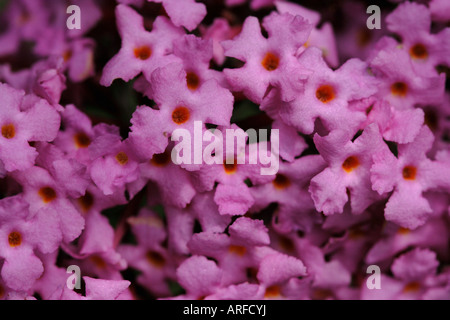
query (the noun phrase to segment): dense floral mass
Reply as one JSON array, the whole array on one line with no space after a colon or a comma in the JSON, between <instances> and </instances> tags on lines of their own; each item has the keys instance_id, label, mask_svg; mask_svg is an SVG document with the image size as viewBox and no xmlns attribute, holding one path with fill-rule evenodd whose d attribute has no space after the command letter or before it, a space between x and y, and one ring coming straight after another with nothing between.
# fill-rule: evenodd
<instances>
[{"instance_id":1,"label":"dense floral mass","mask_svg":"<svg viewBox=\"0 0 450 320\"><path fill-rule=\"evenodd\" d=\"M381 2L380 29L369 29L368 2L348 1L226 0L71 0L0 0L0 299L440 299L450 299L450 95L446 81L450 68L450 1L438 0ZM227 137L217 135L220 130L266 129L279 133L278 150L270 149L270 156L280 157L277 173L261 175L262 163L241 163L228 152L219 155L227 162L182 164L172 161L177 143L175 129L191 134L206 134L219 145L228 145ZM275 145L273 135L259 138L256 144ZM200 151L214 155L211 145L202 145ZM79 270L80 280L71 276L74 265ZM67 10L68 5L78 6L79 13ZM381 273L371 282L373 267ZM252 157L251 151L231 150ZM79 18L80 29L69 25Z\"/></svg>"}]
</instances>

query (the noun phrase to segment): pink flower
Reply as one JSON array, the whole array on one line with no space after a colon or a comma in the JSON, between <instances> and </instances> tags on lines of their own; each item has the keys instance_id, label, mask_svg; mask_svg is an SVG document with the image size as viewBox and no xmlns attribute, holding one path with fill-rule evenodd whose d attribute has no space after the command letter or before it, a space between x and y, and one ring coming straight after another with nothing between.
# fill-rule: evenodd
<instances>
[{"instance_id":1,"label":"pink flower","mask_svg":"<svg viewBox=\"0 0 450 320\"><path fill-rule=\"evenodd\" d=\"M0 94L3 98L1 103L0 120L1 129L0 144L0 159L3 163L6 171L23 170L33 166L37 153L35 149L30 146L28 142L35 141L52 141L55 137L58 131L60 123L60 117L56 110L48 104L48 102L33 95L25 95L23 91L14 89L8 85L0 83Z\"/></svg>"},{"instance_id":2,"label":"pink flower","mask_svg":"<svg viewBox=\"0 0 450 320\"><path fill-rule=\"evenodd\" d=\"M88 147L92 161L88 169L90 175L92 180L101 191L106 195L124 192L127 184L137 180L139 175L138 160L131 148L129 140L122 141L117 129L116 132L107 132L97 137Z\"/></svg>"},{"instance_id":3,"label":"pink flower","mask_svg":"<svg viewBox=\"0 0 450 320\"><path fill-rule=\"evenodd\" d=\"M446 51L446 45L449 41L448 39L450 28L446 28L437 34L430 34L431 24L431 14L429 9L424 5L412 2L405 2L400 5L391 13L387 16L386 21L388 29L401 37L404 49L410 56L416 70L419 74L428 75L438 74L435 69L437 65L450 65L450 60Z\"/></svg>"},{"instance_id":4,"label":"pink flower","mask_svg":"<svg viewBox=\"0 0 450 320\"><path fill-rule=\"evenodd\" d=\"M380 79L379 86L379 96L386 100L397 109L406 109L411 108L416 104L438 104L442 102L443 98L445 83L445 75L428 74L422 75L417 71L408 53L397 47L397 42L392 38L385 37L381 39L377 45L377 49L373 52L368 62L376 77Z\"/></svg>"},{"instance_id":5,"label":"pink flower","mask_svg":"<svg viewBox=\"0 0 450 320\"><path fill-rule=\"evenodd\" d=\"M84 219L73 205L71 201L67 198L67 189L46 170L40 167L35 166L23 171L14 173L14 178L23 186L23 197L29 205L29 219L37 215L37 219L55 227L49 234L45 234L48 239L45 249L40 249L44 254L52 251L63 242L70 242L79 236L84 227Z\"/></svg>"},{"instance_id":6,"label":"pink flower","mask_svg":"<svg viewBox=\"0 0 450 320\"><path fill-rule=\"evenodd\" d=\"M225 87L226 83L221 72L210 69L210 63L213 57L213 42L212 40L200 38L193 35L185 35L178 41L174 43L174 55L180 58L183 62L184 69L186 70L186 82L190 90L194 91L200 88L203 83L211 79L216 79L221 86Z\"/></svg>"},{"instance_id":7,"label":"pink flower","mask_svg":"<svg viewBox=\"0 0 450 320\"><path fill-rule=\"evenodd\" d=\"M253 102L260 103L269 87L272 86L280 90L282 101L292 101L302 88L304 80L309 73L304 66L297 61L296 56L297 49L306 42L313 26L300 16L293 16L287 13L283 14L272 13L263 20L263 26L267 31L269 35L267 39L262 36L258 19L254 17L248 17L245 21L241 33L232 40L223 41L222 44L225 49L225 55L246 62L243 67L235 69L227 69L223 71L230 86L234 91L241 91Z\"/></svg>"},{"instance_id":8,"label":"pink flower","mask_svg":"<svg viewBox=\"0 0 450 320\"><path fill-rule=\"evenodd\" d=\"M382 151L390 152L386 145L382 139L377 126L371 125L365 129L361 136L352 142L350 136L344 131L334 131L325 137L320 137L317 133L314 137L314 141L317 148L324 159L328 163L328 167L323 171L312 179L309 190L316 206L317 210L322 212L327 215L343 212L345 204L350 200L351 209L354 214L360 214L369 206L374 202L382 198L372 190L370 182L370 170L373 164L372 155Z\"/></svg>"},{"instance_id":9,"label":"pink flower","mask_svg":"<svg viewBox=\"0 0 450 320\"><path fill-rule=\"evenodd\" d=\"M304 86L304 90L291 102L282 102L273 89L262 102L261 109L265 110L278 108L279 117L287 124L293 126L302 133L309 134L315 130L315 120L320 119L328 131L344 127L350 131L360 125L365 120L365 115L361 112L356 111L349 108L349 102L369 97L376 92L375 79L368 74L366 64L362 61L355 59L349 60L336 71L331 70L326 64L320 51L316 48L309 48L299 56L299 63L303 65L314 66L315 70L313 74L309 76Z\"/></svg>"},{"instance_id":10,"label":"pink flower","mask_svg":"<svg viewBox=\"0 0 450 320\"><path fill-rule=\"evenodd\" d=\"M144 20L136 11L125 5L118 5L116 8L116 16L118 29L122 39L122 46L119 52L108 62L104 68L100 83L105 86L110 86L114 79L120 78L127 82L142 72L147 79L150 79L151 73L157 68L173 62L178 60L173 54L173 42L184 34L182 30L172 25L172 23L162 16L157 17L153 24L153 28L151 32L146 31L144 27Z\"/></svg>"},{"instance_id":11,"label":"pink flower","mask_svg":"<svg viewBox=\"0 0 450 320\"><path fill-rule=\"evenodd\" d=\"M424 126L419 134L413 142L398 146L398 150L399 154L397 159L389 150L384 149L374 154L374 163L371 169L371 175L372 187L381 195L393 191L386 206L385 213L386 220L394 222L405 228L414 229L424 224L430 216L432 210L428 201L422 196L423 192L434 188L443 188L448 190L450 187L450 172L448 164L442 161L433 161L428 158L426 154L433 144L434 137L429 128Z\"/></svg>"},{"instance_id":12,"label":"pink flower","mask_svg":"<svg viewBox=\"0 0 450 320\"><path fill-rule=\"evenodd\" d=\"M40 277L43 271L43 265L39 258L35 255L34 250L38 248L42 249L46 247L46 237L53 232L52 228L56 228L55 223L47 223L40 217L28 218L28 205L20 195L15 197L5 198L0 201L0 220L1 224L0 231L0 255L4 260L1 270L1 276L7 286L13 290L22 291L26 291L30 289L35 281ZM51 246L54 251L56 246Z\"/></svg>"},{"instance_id":13,"label":"pink flower","mask_svg":"<svg viewBox=\"0 0 450 320\"><path fill-rule=\"evenodd\" d=\"M131 120L132 125L129 137L137 154L141 155L145 159L149 159L155 154L163 153L168 144L168 139L174 130L179 128L188 130L193 137L194 121L200 121L204 124L228 125L230 120L234 101L232 94L226 89L222 87L213 79L206 81L195 91L190 90L186 81L187 73L180 63L174 63L158 69L151 76L151 95L158 106L159 110L144 106L138 107Z\"/></svg>"}]
</instances>

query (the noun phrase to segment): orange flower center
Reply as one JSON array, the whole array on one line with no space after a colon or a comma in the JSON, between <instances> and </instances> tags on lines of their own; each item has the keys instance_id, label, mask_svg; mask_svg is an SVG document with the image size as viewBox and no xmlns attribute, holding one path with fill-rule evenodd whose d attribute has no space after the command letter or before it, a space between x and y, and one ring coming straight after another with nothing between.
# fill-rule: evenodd
<instances>
[{"instance_id":1,"label":"orange flower center","mask_svg":"<svg viewBox=\"0 0 450 320\"><path fill-rule=\"evenodd\" d=\"M68 62L72 56L72 52L71 50L68 50L64 51L64 52L62 56L63 56L63 58L64 62Z\"/></svg>"},{"instance_id":2,"label":"orange flower center","mask_svg":"<svg viewBox=\"0 0 450 320\"><path fill-rule=\"evenodd\" d=\"M11 247L15 247L20 245L22 241L22 238L20 233L16 231L12 231L8 236L8 240L9 244Z\"/></svg>"},{"instance_id":3,"label":"orange flower center","mask_svg":"<svg viewBox=\"0 0 450 320\"><path fill-rule=\"evenodd\" d=\"M147 46L142 46L134 49L134 53L135 57L141 60L146 60L150 57L152 53L151 49Z\"/></svg>"},{"instance_id":4,"label":"orange flower center","mask_svg":"<svg viewBox=\"0 0 450 320\"><path fill-rule=\"evenodd\" d=\"M410 48L410 54L413 58L418 59L424 59L428 57L428 54L427 49L423 44L417 43L419 44L416 44Z\"/></svg>"},{"instance_id":5,"label":"orange flower center","mask_svg":"<svg viewBox=\"0 0 450 320\"><path fill-rule=\"evenodd\" d=\"M158 268L162 268L165 265L166 261L164 257L159 253L154 251L149 251L146 253L146 257L149 262L153 265Z\"/></svg>"},{"instance_id":6,"label":"orange flower center","mask_svg":"<svg viewBox=\"0 0 450 320\"><path fill-rule=\"evenodd\" d=\"M417 168L413 166L405 166L403 169L402 174L404 179L407 180L415 180L417 172Z\"/></svg>"},{"instance_id":7,"label":"orange flower center","mask_svg":"<svg viewBox=\"0 0 450 320\"><path fill-rule=\"evenodd\" d=\"M265 56L262 61L262 66L268 71L273 71L277 69L279 65L280 60L279 60L278 56L273 53L269 52L265 55Z\"/></svg>"},{"instance_id":8,"label":"orange flower center","mask_svg":"<svg viewBox=\"0 0 450 320\"><path fill-rule=\"evenodd\" d=\"M127 164L128 160L128 157L126 153L122 151L118 153L115 158L116 158L117 162L121 165L123 166L123 165Z\"/></svg>"},{"instance_id":9,"label":"orange flower center","mask_svg":"<svg viewBox=\"0 0 450 320\"><path fill-rule=\"evenodd\" d=\"M15 134L15 128L13 124L7 124L3 126L2 127L1 132L3 137L7 139L11 139L14 138Z\"/></svg>"},{"instance_id":10,"label":"orange flower center","mask_svg":"<svg viewBox=\"0 0 450 320\"><path fill-rule=\"evenodd\" d=\"M273 285L268 287L267 287L265 291L264 297L267 298L275 298L280 296L281 292L281 290L279 286L277 285Z\"/></svg>"},{"instance_id":11,"label":"orange flower center","mask_svg":"<svg viewBox=\"0 0 450 320\"><path fill-rule=\"evenodd\" d=\"M412 293L417 292L419 291L421 287L420 283L416 282L411 282L406 285L403 290L403 293Z\"/></svg>"},{"instance_id":12,"label":"orange flower center","mask_svg":"<svg viewBox=\"0 0 450 320\"><path fill-rule=\"evenodd\" d=\"M200 80L196 73L192 72L188 72L186 76L187 85L190 90L195 90L199 87L200 83Z\"/></svg>"},{"instance_id":13,"label":"orange flower center","mask_svg":"<svg viewBox=\"0 0 450 320\"><path fill-rule=\"evenodd\" d=\"M100 269L104 269L107 265L107 263L101 257L97 255L92 255L94 256L89 257L89 259L94 265Z\"/></svg>"},{"instance_id":14,"label":"orange flower center","mask_svg":"<svg viewBox=\"0 0 450 320\"><path fill-rule=\"evenodd\" d=\"M394 95L398 96L402 96L402 97L406 95L408 91L408 86L403 82L395 82L395 83L391 85L391 93Z\"/></svg>"},{"instance_id":15,"label":"orange flower center","mask_svg":"<svg viewBox=\"0 0 450 320\"><path fill-rule=\"evenodd\" d=\"M178 107L173 111L172 116L172 118L173 122L179 125L180 125L188 121L190 117L190 112L188 108L184 107Z\"/></svg>"},{"instance_id":16,"label":"orange flower center","mask_svg":"<svg viewBox=\"0 0 450 320\"><path fill-rule=\"evenodd\" d=\"M78 132L74 137L75 143L78 148L85 148L89 146L91 142L91 140L89 137L89 136L82 132Z\"/></svg>"},{"instance_id":17,"label":"orange flower center","mask_svg":"<svg viewBox=\"0 0 450 320\"><path fill-rule=\"evenodd\" d=\"M360 163L357 157L353 156L350 156L343 162L342 167L345 171L349 173L350 172L357 168L360 164Z\"/></svg>"},{"instance_id":18,"label":"orange flower center","mask_svg":"<svg viewBox=\"0 0 450 320\"><path fill-rule=\"evenodd\" d=\"M321 85L316 91L316 98L323 103L327 103L331 101L335 98L335 93L333 87L330 85Z\"/></svg>"},{"instance_id":19,"label":"orange flower center","mask_svg":"<svg viewBox=\"0 0 450 320\"><path fill-rule=\"evenodd\" d=\"M43 187L38 192L44 203L49 203L54 200L57 196L56 192L53 188L49 187Z\"/></svg>"},{"instance_id":20,"label":"orange flower center","mask_svg":"<svg viewBox=\"0 0 450 320\"><path fill-rule=\"evenodd\" d=\"M410 229L402 227L400 227L397 231L398 234L403 235L408 235L411 231Z\"/></svg>"},{"instance_id":21,"label":"orange flower center","mask_svg":"<svg viewBox=\"0 0 450 320\"><path fill-rule=\"evenodd\" d=\"M273 181L275 188L279 189L283 189L288 187L291 183L289 179L289 178L282 174L276 174L276 176L274 180Z\"/></svg>"},{"instance_id":22,"label":"orange flower center","mask_svg":"<svg viewBox=\"0 0 450 320\"><path fill-rule=\"evenodd\" d=\"M233 161L233 163L226 163L229 161L227 161L223 164L225 172L228 174L234 174L237 170L237 162L235 158Z\"/></svg>"},{"instance_id":23,"label":"orange flower center","mask_svg":"<svg viewBox=\"0 0 450 320\"><path fill-rule=\"evenodd\" d=\"M244 256L246 252L246 247L237 245L230 245L228 251L231 253L235 254L239 256Z\"/></svg>"}]
</instances>

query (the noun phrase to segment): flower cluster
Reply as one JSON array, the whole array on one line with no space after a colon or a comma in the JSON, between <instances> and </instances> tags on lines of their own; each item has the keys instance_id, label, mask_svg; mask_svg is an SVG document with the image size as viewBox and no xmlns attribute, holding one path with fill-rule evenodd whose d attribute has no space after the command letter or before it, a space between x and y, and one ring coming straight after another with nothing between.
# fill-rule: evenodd
<instances>
[{"instance_id":1,"label":"flower cluster","mask_svg":"<svg viewBox=\"0 0 450 320\"><path fill-rule=\"evenodd\" d=\"M309 8L283 0L240 0L210 1L180 0L68 0L0 0L0 291L0 299L438 299L450 299L450 95L446 81L450 67L450 9L446 0L384 2L380 31L366 28L366 8L359 2L348 1L326 21L318 4ZM268 175L259 173L263 164L239 163L235 155L225 154L226 163L177 164L173 160L176 128L195 135L197 122L202 122L201 131L219 144L229 144L213 133L225 129L266 129L279 132L279 149L274 156L280 159L278 172ZM80 7L81 29L67 28L67 3ZM366 284L370 264L380 267L381 289L374 289ZM68 266L77 266L81 272L81 286L70 286Z\"/></svg>"}]
</instances>

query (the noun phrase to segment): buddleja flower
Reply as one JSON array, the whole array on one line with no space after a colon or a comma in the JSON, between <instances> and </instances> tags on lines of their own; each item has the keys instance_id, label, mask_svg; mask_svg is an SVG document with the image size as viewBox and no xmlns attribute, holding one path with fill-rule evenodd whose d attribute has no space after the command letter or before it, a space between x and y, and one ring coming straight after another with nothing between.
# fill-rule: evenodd
<instances>
[{"instance_id":1,"label":"buddleja flower","mask_svg":"<svg viewBox=\"0 0 450 320\"><path fill-rule=\"evenodd\" d=\"M309 190L316 206L317 210L322 212L326 215L343 212L344 206L349 200L353 213L358 214L362 213L365 209L375 201L380 199L377 193L372 190L370 182L370 170L373 164L372 156L383 150L390 152L386 145L383 141L376 125L371 125L365 129L363 133L353 143L349 135L344 131L333 131L328 136L322 137L317 134L314 137L315 144L322 156L328 164L328 168L323 171L312 179Z\"/></svg>"},{"instance_id":2,"label":"buddleja flower","mask_svg":"<svg viewBox=\"0 0 450 320\"><path fill-rule=\"evenodd\" d=\"M29 204L29 217L37 216L48 223L56 226L50 235L49 243L56 246L61 244L61 242L71 242L80 235L84 227L84 219L68 198L69 191L64 184L42 167L34 166L27 170L15 173L14 178L23 186L23 197Z\"/></svg>"},{"instance_id":3,"label":"buddleja flower","mask_svg":"<svg viewBox=\"0 0 450 320\"><path fill-rule=\"evenodd\" d=\"M57 111L45 100L41 99L34 95L26 95L23 91L15 89L5 84L0 83L0 96L2 96L2 102L0 102L0 124L1 128L0 145L0 158L6 171L24 170L33 166L37 153L35 149L29 145L29 142L36 141L52 141L55 137L58 131L60 123L60 117Z\"/></svg>"},{"instance_id":4,"label":"buddleja flower","mask_svg":"<svg viewBox=\"0 0 450 320\"><path fill-rule=\"evenodd\" d=\"M137 154L148 160L155 154L160 154L164 152L168 144L168 139L175 129L185 129L194 137L194 121L200 121L204 124L228 125L231 117L234 99L230 91L220 86L215 79L207 80L194 90L189 89L188 76L181 63L173 63L154 71L151 77L151 95L158 106L159 110L144 106L138 107L131 120L131 127L130 140Z\"/></svg>"},{"instance_id":5,"label":"buddleja flower","mask_svg":"<svg viewBox=\"0 0 450 320\"><path fill-rule=\"evenodd\" d=\"M380 79L378 95L387 101L396 108L403 110L411 108L416 104L438 104L442 102L443 98L445 83L445 75L428 74L422 75L417 72L408 53L397 47L397 42L392 38L386 37L381 39L377 45L377 49L373 52L368 62L374 74Z\"/></svg>"},{"instance_id":6,"label":"buddleja flower","mask_svg":"<svg viewBox=\"0 0 450 320\"><path fill-rule=\"evenodd\" d=\"M105 86L110 86L114 79L120 78L127 82L142 72L148 80L152 72L157 68L178 60L172 53L173 47L173 42L184 34L182 30L176 27L166 18L161 16L157 17L153 24L152 32L145 31L143 17L134 10L127 6L119 4L116 8L116 16L118 28L122 41L122 46L120 50L107 64L104 68L100 83ZM128 67L124 68L125 64Z\"/></svg>"},{"instance_id":7,"label":"buddleja flower","mask_svg":"<svg viewBox=\"0 0 450 320\"><path fill-rule=\"evenodd\" d=\"M386 206L385 213L386 220L394 222L405 228L414 229L424 224L428 219L432 211L429 203L423 196L423 192L436 188L443 188L447 190L450 188L450 169L448 162L437 159L433 161L427 157L427 151L431 148L434 138L428 127L424 126L414 141L407 144L398 146L398 159L390 151L385 149L379 152L374 155L374 163L371 169L371 175L372 187L380 194L384 194L393 191Z\"/></svg>"},{"instance_id":8,"label":"buddleja flower","mask_svg":"<svg viewBox=\"0 0 450 320\"><path fill-rule=\"evenodd\" d=\"M435 68L439 65L443 65L450 66L450 59L447 53L447 48L448 38L450 34L450 28L445 28L437 34L431 34L431 14L429 9L424 5L412 2L405 2L400 5L391 13L386 17L387 28L401 37L401 44L404 50L408 52L414 65L415 69L419 74L426 75L436 74L437 72Z\"/></svg>"},{"instance_id":9,"label":"buddleja flower","mask_svg":"<svg viewBox=\"0 0 450 320\"><path fill-rule=\"evenodd\" d=\"M29 218L28 205L21 195L0 200L0 220L1 224L0 231L0 255L4 260L1 269L1 276L3 280L8 287L17 291L28 291L43 272L43 266L41 261L35 254L35 250L40 250L44 252L50 252L57 249L58 244L54 242L53 235L54 230L59 228L58 224L55 220L47 219L39 215Z\"/></svg>"},{"instance_id":10,"label":"buddleja flower","mask_svg":"<svg viewBox=\"0 0 450 320\"><path fill-rule=\"evenodd\" d=\"M304 80L309 73L309 67L300 64L296 58L296 52L307 40L312 27L307 21L300 16L293 16L287 13L283 14L272 13L264 19L262 25L267 31L269 36L267 39L263 37L258 19L254 17L248 17L244 23L241 33L232 40L223 41L222 44L225 49L225 55L245 62L243 67L235 69L227 69L223 71L233 91L241 91L251 100L257 103L261 102L268 88L272 86L280 90L282 100L287 101L293 100L298 92L302 90Z\"/></svg>"},{"instance_id":11,"label":"buddleja flower","mask_svg":"<svg viewBox=\"0 0 450 320\"><path fill-rule=\"evenodd\" d=\"M134 153L129 140L122 140L117 129L96 137L88 147L91 157L93 160L88 169L92 180L101 191L106 195L124 192L127 184L136 180L139 176L138 165L138 159Z\"/></svg>"},{"instance_id":12,"label":"buddleja flower","mask_svg":"<svg viewBox=\"0 0 450 320\"><path fill-rule=\"evenodd\" d=\"M349 107L350 101L357 101L371 96L376 93L376 80L367 71L367 64L357 59L349 60L334 72L323 59L321 51L316 48L309 48L299 56L299 64L307 66L314 66L314 71L305 82L303 91L296 96L294 100L287 102L273 90L266 96L261 105L261 110L278 110L279 117L287 124L306 134L312 133L315 128L315 120L320 119L325 127L329 131L339 128L346 128L350 131L360 125L365 120L365 114Z\"/></svg>"}]
</instances>

